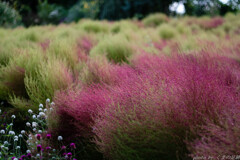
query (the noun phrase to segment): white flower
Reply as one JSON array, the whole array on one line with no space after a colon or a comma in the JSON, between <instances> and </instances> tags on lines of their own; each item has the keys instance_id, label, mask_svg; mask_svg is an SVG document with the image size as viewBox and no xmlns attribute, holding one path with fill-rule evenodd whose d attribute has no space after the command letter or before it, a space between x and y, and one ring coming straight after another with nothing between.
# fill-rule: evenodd
<instances>
[{"instance_id":1,"label":"white flower","mask_svg":"<svg viewBox=\"0 0 240 160\"><path fill-rule=\"evenodd\" d=\"M29 150L27 150L26 153L31 153L31 151Z\"/></svg>"},{"instance_id":2,"label":"white flower","mask_svg":"<svg viewBox=\"0 0 240 160\"><path fill-rule=\"evenodd\" d=\"M53 149L53 152L56 152L56 149Z\"/></svg>"},{"instance_id":3,"label":"white flower","mask_svg":"<svg viewBox=\"0 0 240 160\"><path fill-rule=\"evenodd\" d=\"M21 134L25 134L25 130L23 130L22 129Z\"/></svg>"},{"instance_id":4,"label":"white flower","mask_svg":"<svg viewBox=\"0 0 240 160\"><path fill-rule=\"evenodd\" d=\"M52 106L50 109L51 113L53 110Z\"/></svg>"},{"instance_id":5,"label":"white flower","mask_svg":"<svg viewBox=\"0 0 240 160\"><path fill-rule=\"evenodd\" d=\"M1 113L1 108L0 110L0 115ZM0 153L1 153L1 152L0 151Z\"/></svg>"},{"instance_id":6,"label":"white flower","mask_svg":"<svg viewBox=\"0 0 240 160\"><path fill-rule=\"evenodd\" d=\"M10 136L11 135L15 135L15 132L13 131L9 131Z\"/></svg>"},{"instance_id":7,"label":"white flower","mask_svg":"<svg viewBox=\"0 0 240 160\"><path fill-rule=\"evenodd\" d=\"M17 117L14 115L12 115L11 118L14 119Z\"/></svg>"},{"instance_id":8,"label":"white flower","mask_svg":"<svg viewBox=\"0 0 240 160\"><path fill-rule=\"evenodd\" d=\"M38 130L38 133L42 133L42 130Z\"/></svg>"},{"instance_id":9,"label":"white flower","mask_svg":"<svg viewBox=\"0 0 240 160\"><path fill-rule=\"evenodd\" d=\"M48 97L46 100L47 103L50 103L50 99Z\"/></svg>"},{"instance_id":10,"label":"white flower","mask_svg":"<svg viewBox=\"0 0 240 160\"><path fill-rule=\"evenodd\" d=\"M8 141L4 141L4 145L8 145Z\"/></svg>"},{"instance_id":11,"label":"white flower","mask_svg":"<svg viewBox=\"0 0 240 160\"><path fill-rule=\"evenodd\" d=\"M47 112L47 109L44 109L44 112Z\"/></svg>"},{"instance_id":12,"label":"white flower","mask_svg":"<svg viewBox=\"0 0 240 160\"><path fill-rule=\"evenodd\" d=\"M13 123L8 124L11 126L13 126Z\"/></svg>"},{"instance_id":13,"label":"white flower","mask_svg":"<svg viewBox=\"0 0 240 160\"><path fill-rule=\"evenodd\" d=\"M41 116L39 115L37 115L38 120Z\"/></svg>"},{"instance_id":14,"label":"white flower","mask_svg":"<svg viewBox=\"0 0 240 160\"><path fill-rule=\"evenodd\" d=\"M6 147L5 146L5 150L8 150L10 148Z\"/></svg>"},{"instance_id":15,"label":"white flower","mask_svg":"<svg viewBox=\"0 0 240 160\"><path fill-rule=\"evenodd\" d=\"M37 127L37 123L36 122L32 122L32 127Z\"/></svg>"},{"instance_id":16,"label":"white flower","mask_svg":"<svg viewBox=\"0 0 240 160\"><path fill-rule=\"evenodd\" d=\"M4 145L1 145L1 148L4 148Z\"/></svg>"},{"instance_id":17,"label":"white flower","mask_svg":"<svg viewBox=\"0 0 240 160\"><path fill-rule=\"evenodd\" d=\"M20 146L16 146L16 149L20 149Z\"/></svg>"},{"instance_id":18,"label":"white flower","mask_svg":"<svg viewBox=\"0 0 240 160\"><path fill-rule=\"evenodd\" d=\"M31 125L28 121L26 124L28 127L31 126Z\"/></svg>"},{"instance_id":19,"label":"white flower","mask_svg":"<svg viewBox=\"0 0 240 160\"><path fill-rule=\"evenodd\" d=\"M40 157L40 154L37 154L36 157Z\"/></svg>"},{"instance_id":20,"label":"white flower","mask_svg":"<svg viewBox=\"0 0 240 160\"><path fill-rule=\"evenodd\" d=\"M30 109L29 108L28 113L32 114L34 112Z\"/></svg>"},{"instance_id":21,"label":"white flower","mask_svg":"<svg viewBox=\"0 0 240 160\"><path fill-rule=\"evenodd\" d=\"M54 106L56 104L53 102L51 102L51 106Z\"/></svg>"},{"instance_id":22,"label":"white flower","mask_svg":"<svg viewBox=\"0 0 240 160\"><path fill-rule=\"evenodd\" d=\"M36 130L36 128L33 128L34 133Z\"/></svg>"},{"instance_id":23,"label":"white flower","mask_svg":"<svg viewBox=\"0 0 240 160\"><path fill-rule=\"evenodd\" d=\"M5 130L1 130L0 132L1 134L5 134Z\"/></svg>"},{"instance_id":24,"label":"white flower","mask_svg":"<svg viewBox=\"0 0 240 160\"><path fill-rule=\"evenodd\" d=\"M42 108L39 108L39 111L42 111Z\"/></svg>"},{"instance_id":25,"label":"white flower","mask_svg":"<svg viewBox=\"0 0 240 160\"><path fill-rule=\"evenodd\" d=\"M18 160L18 158L14 158L13 160Z\"/></svg>"},{"instance_id":26,"label":"white flower","mask_svg":"<svg viewBox=\"0 0 240 160\"><path fill-rule=\"evenodd\" d=\"M22 138L23 137L22 134L19 134L19 137Z\"/></svg>"},{"instance_id":27,"label":"white flower","mask_svg":"<svg viewBox=\"0 0 240 160\"><path fill-rule=\"evenodd\" d=\"M14 136L14 139L18 139L18 136Z\"/></svg>"},{"instance_id":28,"label":"white flower","mask_svg":"<svg viewBox=\"0 0 240 160\"><path fill-rule=\"evenodd\" d=\"M63 139L63 137L62 136L58 136L58 141L64 140Z\"/></svg>"},{"instance_id":29,"label":"white flower","mask_svg":"<svg viewBox=\"0 0 240 160\"><path fill-rule=\"evenodd\" d=\"M41 104L40 103L39 108L43 108L43 104Z\"/></svg>"},{"instance_id":30,"label":"white flower","mask_svg":"<svg viewBox=\"0 0 240 160\"><path fill-rule=\"evenodd\" d=\"M36 119L36 115L33 115L32 118L35 119Z\"/></svg>"},{"instance_id":31,"label":"white flower","mask_svg":"<svg viewBox=\"0 0 240 160\"><path fill-rule=\"evenodd\" d=\"M40 112L39 114L41 117L45 117L45 113L44 112Z\"/></svg>"}]
</instances>

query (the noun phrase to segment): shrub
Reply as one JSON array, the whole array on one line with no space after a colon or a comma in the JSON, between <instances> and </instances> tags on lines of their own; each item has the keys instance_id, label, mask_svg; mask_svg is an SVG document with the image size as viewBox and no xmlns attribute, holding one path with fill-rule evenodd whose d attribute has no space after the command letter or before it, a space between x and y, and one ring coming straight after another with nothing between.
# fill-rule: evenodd
<instances>
[{"instance_id":1,"label":"shrub","mask_svg":"<svg viewBox=\"0 0 240 160\"><path fill-rule=\"evenodd\" d=\"M77 53L75 49L76 48L76 44L75 39L66 39L62 40L56 40L50 43L47 54L48 54L50 58L55 59L53 58L59 59L63 61L66 61L68 66L72 68L74 71L75 66L78 61L78 57Z\"/></svg>"},{"instance_id":2,"label":"shrub","mask_svg":"<svg viewBox=\"0 0 240 160\"><path fill-rule=\"evenodd\" d=\"M0 1L0 16L1 14L0 21L0 26L7 27L15 27L20 24L21 20L21 16L19 14L15 9L11 8L7 2L4 2Z\"/></svg>"},{"instance_id":3,"label":"shrub","mask_svg":"<svg viewBox=\"0 0 240 160\"><path fill-rule=\"evenodd\" d=\"M198 134L198 138L192 142L189 143L189 147L191 151L191 156L194 157L201 155L201 156L217 158L223 158L229 155L233 157L240 154L240 142L239 136L240 131L238 125L239 127L239 108L236 108L232 110L228 108L225 112L225 113L219 117L219 121L216 123L211 121L207 124L201 128L201 130Z\"/></svg>"},{"instance_id":4,"label":"shrub","mask_svg":"<svg viewBox=\"0 0 240 160\"><path fill-rule=\"evenodd\" d=\"M125 37L117 35L107 38L106 38L100 42L91 50L90 55L93 56L100 55L104 55L109 59L107 60L112 61L116 63L128 62L128 57L132 55L133 54L133 50L130 45L128 41Z\"/></svg>"},{"instance_id":5,"label":"shrub","mask_svg":"<svg viewBox=\"0 0 240 160\"><path fill-rule=\"evenodd\" d=\"M143 24L148 27L156 27L163 23L164 23L168 22L168 18L165 14L159 13L155 14L152 14L143 19Z\"/></svg>"},{"instance_id":6,"label":"shrub","mask_svg":"<svg viewBox=\"0 0 240 160\"><path fill-rule=\"evenodd\" d=\"M67 66L65 62L57 59L49 59L49 61L45 63L42 63L42 64L37 72L37 74L35 75L30 74L26 76L24 80L26 88L28 95L32 101L36 104L41 103L47 98L53 98L55 92L59 90L65 89L72 84L73 80L73 76L72 73Z\"/></svg>"},{"instance_id":7,"label":"shrub","mask_svg":"<svg viewBox=\"0 0 240 160\"><path fill-rule=\"evenodd\" d=\"M190 56L178 56L171 58L145 56L133 62L138 69L140 74L139 76L128 79L121 85L112 89L110 96L112 101L105 109L99 108L98 115L93 128L96 135L96 142L105 156L111 159L132 159L128 157L135 157L138 159L149 159L149 155L153 159L159 159L159 157L166 159L190 159L185 140L193 138L195 136L201 125L205 125L209 120L218 122L219 117L225 108L229 108L238 104L238 98L239 90L235 90L239 83L239 67L234 61L227 59L218 57L205 55L201 57Z\"/></svg>"},{"instance_id":8,"label":"shrub","mask_svg":"<svg viewBox=\"0 0 240 160\"><path fill-rule=\"evenodd\" d=\"M175 30L172 26L168 25L164 24L166 25L162 25L158 28L159 34L161 38L166 40L174 38L176 35L177 34Z\"/></svg>"},{"instance_id":9,"label":"shrub","mask_svg":"<svg viewBox=\"0 0 240 160\"><path fill-rule=\"evenodd\" d=\"M80 29L81 28L85 31L89 33L107 33L109 30L109 28L107 24L103 22L95 21L87 20L82 21L79 25L80 25Z\"/></svg>"}]
</instances>

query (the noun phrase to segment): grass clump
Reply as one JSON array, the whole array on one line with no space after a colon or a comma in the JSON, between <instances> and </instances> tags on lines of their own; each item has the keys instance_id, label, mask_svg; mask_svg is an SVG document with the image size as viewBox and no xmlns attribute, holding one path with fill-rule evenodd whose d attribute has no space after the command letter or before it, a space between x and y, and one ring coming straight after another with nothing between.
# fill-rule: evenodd
<instances>
[{"instance_id":1,"label":"grass clump","mask_svg":"<svg viewBox=\"0 0 240 160\"><path fill-rule=\"evenodd\" d=\"M133 54L133 50L131 47L130 43L126 38L122 36L116 35L117 36L113 36L105 38L105 39L98 43L98 45L93 48L90 53L91 56L101 55L105 55L109 61L112 61L116 63L128 62L128 57L132 55Z\"/></svg>"},{"instance_id":2,"label":"grass clump","mask_svg":"<svg viewBox=\"0 0 240 160\"><path fill-rule=\"evenodd\" d=\"M156 13L158 14L152 14L148 16L142 21L145 26L150 27L156 27L163 23L169 22L168 21L168 17L166 15L161 13Z\"/></svg>"},{"instance_id":3,"label":"grass clump","mask_svg":"<svg viewBox=\"0 0 240 160\"><path fill-rule=\"evenodd\" d=\"M162 25L158 28L160 37L165 40L168 40L174 38L176 35L177 34L175 29L171 26L167 24L163 24L165 25Z\"/></svg>"},{"instance_id":4,"label":"grass clump","mask_svg":"<svg viewBox=\"0 0 240 160\"><path fill-rule=\"evenodd\" d=\"M107 24L102 22L87 20L85 20L79 24L80 26L80 28L89 33L107 33L109 30L109 28Z\"/></svg>"}]
</instances>

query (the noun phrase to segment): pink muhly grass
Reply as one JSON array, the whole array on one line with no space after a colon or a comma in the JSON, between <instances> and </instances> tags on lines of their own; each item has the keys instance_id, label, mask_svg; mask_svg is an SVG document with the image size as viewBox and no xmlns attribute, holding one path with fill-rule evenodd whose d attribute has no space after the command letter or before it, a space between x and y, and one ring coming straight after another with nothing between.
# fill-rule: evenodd
<instances>
[{"instance_id":1,"label":"pink muhly grass","mask_svg":"<svg viewBox=\"0 0 240 160\"><path fill-rule=\"evenodd\" d=\"M216 17L212 18L208 20L200 20L199 23L202 28L206 29L210 29L217 28L219 26L220 26L224 23L224 19L220 17Z\"/></svg>"},{"instance_id":2,"label":"pink muhly grass","mask_svg":"<svg viewBox=\"0 0 240 160\"><path fill-rule=\"evenodd\" d=\"M44 41L39 44L44 52L49 48L50 40L48 40L48 39Z\"/></svg>"},{"instance_id":3,"label":"pink muhly grass","mask_svg":"<svg viewBox=\"0 0 240 160\"><path fill-rule=\"evenodd\" d=\"M137 132L131 132L131 127L129 128L133 122L137 124L148 125L159 131L162 127L166 128L168 133L180 141L176 142L176 146L182 145L187 135L195 134L195 132L191 132L191 128L199 129L201 125L205 125L209 120L213 121L217 121L225 108L229 108L238 105L239 101L239 90L235 90L240 86L240 69L238 64L228 58L212 57L207 54L198 56L182 56L176 55L171 57L143 56L133 62L135 69L139 71L138 76L127 79L124 84L114 87L111 92L112 103L99 111L94 127L94 132L96 135L96 142L104 154L111 157L115 149L118 148L118 154L125 149L118 146L120 140L121 146L130 147L137 152L137 146L133 145L138 141L133 137L138 137L138 135L133 136L132 139L125 139L127 142L122 142L122 134L128 135L132 133L137 134ZM119 130L125 130L127 131L119 135ZM167 154L175 154L178 150L172 151ZM140 141L148 138L147 133ZM160 145L159 152L164 150Z\"/></svg>"},{"instance_id":4,"label":"pink muhly grass","mask_svg":"<svg viewBox=\"0 0 240 160\"><path fill-rule=\"evenodd\" d=\"M86 36L78 40L77 45L77 52L79 60L87 62L86 61L88 60L88 56L90 51L94 45L94 44L93 40L88 37L87 38Z\"/></svg>"},{"instance_id":5,"label":"pink muhly grass","mask_svg":"<svg viewBox=\"0 0 240 160\"><path fill-rule=\"evenodd\" d=\"M77 86L68 88L66 91L62 91L56 94L54 100L57 110L57 114L59 118L59 124L60 124L59 128L55 129L55 132L57 132L64 136L65 134L69 141L71 137L79 136L88 137L93 135L92 132L91 126L94 121L92 120L97 114L98 109L104 109L107 105L111 103L111 87L119 84L124 83L124 79L134 76L134 70L129 67L125 66L111 65L112 69L104 67L99 71L98 67L94 68L97 78L104 78L96 81L93 78L91 83L87 85L83 84L80 84L82 87Z\"/></svg>"},{"instance_id":6,"label":"pink muhly grass","mask_svg":"<svg viewBox=\"0 0 240 160\"><path fill-rule=\"evenodd\" d=\"M189 146L189 150L191 151L191 156L194 157L198 155L206 156L207 157L211 156L215 159L221 157L221 158L228 155L235 156L240 154L240 136L239 138L240 130L239 126L240 124L240 119L239 115L240 111L239 105L238 108L232 109L234 110L229 109L225 109L227 110L219 117L219 121L217 123L211 121L207 124L201 128L200 132L198 132L198 138L192 142L190 141L187 142ZM234 159L237 157L233 157Z\"/></svg>"}]
</instances>

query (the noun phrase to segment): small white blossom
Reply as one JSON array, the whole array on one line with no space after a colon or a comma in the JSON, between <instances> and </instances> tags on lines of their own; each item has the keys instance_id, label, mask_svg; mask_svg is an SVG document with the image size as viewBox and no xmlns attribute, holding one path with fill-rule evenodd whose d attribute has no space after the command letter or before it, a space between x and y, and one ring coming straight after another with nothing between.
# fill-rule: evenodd
<instances>
[{"instance_id":1,"label":"small white blossom","mask_svg":"<svg viewBox=\"0 0 240 160\"><path fill-rule=\"evenodd\" d=\"M6 147L3 149L7 150L10 148Z\"/></svg>"},{"instance_id":2,"label":"small white blossom","mask_svg":"<svg viewBox=\"0 0 240 160\"><path fill-rule=\"evenodd\" d=\"M15 132L13 131L9 131L10 136L11 135L15 135Z\"/></svg>"},{"instance_id":3,"label":"small white blossom","mask_svg":"<svg viewBox=\"0 0 240 160\"><path fill-rule=\"evenodd\" d=\"M19 137L22 138L23 137L22 134L19 134Z\"/></svg>"},{"instance_id":4,"label":"small white blossom","mask_svg":"<svg viewBox=\"0 0 240 160\"><path fill-rule=\"evenodd\" d=\"M11 118L14 119L17 117L14 115L12 115Z\"/></svg>"},{"instance_id":5,"label":"small white blossom","mask_svg":"<svg viewBox=\"0 0 240 160\"><path fill-rule=\"evenodd\" d=\"M45 117L45 113L44 112L40 112L39 114L41 117Z\"/></svg>"},{"instance_id":6,"label":"small white blossom","mask_svg":"<svg viewBox=\"0 0 240 160\"><path fill-rule=\"evenodd\" d=\"M63 139L63 137L62 136L58 136L58 141L64 140Z\"/></svg>"},{"instance_id":7,"label":"small white blossom","mask_svg":"<svg viewBox=\"0 0 240 160\"><path fill-rule=\"evenodd\" d=\"M31 153L31 151L29 150L27 150L26 153Z\"/></svg>"},{"instance_id":8,"label":"small white blossom","mask_svg":"<svg viewBox=\"0 0 240 160\"><path fill-rule=\"evenodd\" d=\"M52 106L50 109L51 113L53 110Z\"/></svg>"},{"instance_id":9,"label":"small white blossom","mask_svg":"<svg viewBox=\"0 0 240 160\"><path fill-rule=\"evenodd\" d=\"M28 121L26 124L28 127L31 126L31 125Z\"/></svg>"},{"instance_id":10,"label":"small white blossom","mask_svg":"<svg viewBox=\"0 0 240 160\"><path fill-rule=\"evenodd\" d=\"M36 128L33 128L34 133L36 130Z\"/></svg>"},{"instance_id":11,"label":"small white blossom","mask_svg":"<svg viewBox=\"0 0 240 160\"><path fill-rule=\"evenodd\" d=\"M4 145L1 145L1 148L4 148Z\"/></svg>"},{"instance_id":12,"label":"small white blossom","mask_svg":"<svg viewBox=\"0 0 240 160\"><path fill-rule=\"evenodd\" d=\"M47 109L44 109L44 112L47 112Z\"/></svg>"},{"instance_id":13,"label":"small white blossom","mask_svg":"<svg viewBox=\"0 0 240 160\"><path fill-rule=\"evenodd\" d=\"M46 100L47 103L50 103L50 99L48 97Z\"/></svg>"},{"instance_id":14,"label":"small white blossom","mask_svg":"<svg viewBox=\"0 0 240 160\"><path fill-rule=\"evenodd\" d=\"M56 104L53 102L51 102L51 106L54 106Z\"/></svg>"},{"instance_id":15,"label":"small white blossom","mask_svg":"<svg viewBox=\"0 0 240 160\"><path fill-rule=\"evenodd\" d=\"M21 134L25 134L25 130L23 130L22 129Z\"/></svg>"},{"instance_id":16,"label":"small white blossom","mask_svg":"<svg viewBox=\"0 0 240 160\"><path fill-rule=\"evenodd\" d=\"M40 154L37 154L36 157L40 157Z\"/></svg>"},{"instance_id":17,"label":"small white blossom","mask_svg":"<svg viewBox=\"0 0 240 160\"><path fill-rule=\"evenodd\" d=\"M1 130L0 132L1 134L5 134L5 130Z\"/></svg>"},{"instance_id":18,"label":"small white blossom","mask_svg":"<svg viewBox=\"0 0 240 160\"><path fill-rule=\"evenodd\" d=\"M38 133L42 133L42 130L38 130Z\"/></svg>"},{"instance_id":19,"label":"small white blossom","mask_svg":"<svg viewBox=\"0 0 240 160\"><path fill-rule=\"evenodd\" d=\"M32 122L32 127L37 127L37 123L36 122Z\"/></svg>"},{"instance_id":20,"label":"small white blossom","mask_svg":"<svg viewBox=\"0 0 240 160\"><path fill-rule=\"evenodd\" d=\"M53 149L53 152L56 152L56 149Z\"/></svg>"},{"instance_id":21,"label":"small white blossom","mask_svg":"<svg viewBox=\"0 0 240 160\"><path fill-rule=\"evenodd\" d=\"M16 146L16 149L20 149L20 146Z\"/></svg>"},{"instance_id":22,"label":"small white blossom","mask_svg":"<svg viewBox=\"0 0 240 160\"><path fill-rule=\"evenodd\" d=\"M39 107L39 111L42 111L44 109L40 108Z\"/></svg>"},{"instance_id":23,"label":"small white blossom","mask_svg":"<svg viewBox=\"0 0 240 160\"><path fill-rule=\"evenodd\" d=\"M8 141L4 141L4 145L8 145Z\"/></svg>"},{"instance_id":24,"label":"small white blossom","mask_svg":"<svg viewBox=\"0 0 240 160\"><path fill-rule=\"evenodd\" d=\"M36 115L33 115L32 118L35 119L36 119Z\"/></svg>"},{"instance_id":25,"label":"small white blossom","mask_svg":"<svg viewBox=\"0 0 240 160\"><path fill-rule=\"evenodd\" d=\"M1 110L0 108L0 115L2 111ZM0 151L0 153L1 153L1 152Z\"/></svg>"},{"instance_id":26,"label":"small white blossom","mask_svg":"<svg viewBox=\"0 0 240 160\"><path fill-rule=\"evenodd\" d=\"M28 113L32 114L34 112L30 109L29 108Z\"/></svg>"},{"instance_id":27,"label":"small white blossom","mask_svg":"<svg viewBox=\"0 0 240 160\"><path fill-rule=\"evenodd\" d=\"M13 123L8 124L11 126L13 126Z\"/></svg>"},{"instance_id":28,"label":"small white blossom","mask_svg":"<svg viewBox=\"0 0 240 160\"><path fill-rule=\"evenodd\" d=\"M18 158L14 158L13 160L18 160Z\"/></svg>"},{"instance_id":29,"label":"small white blossom","mask_svg":"<svg viewBox=\"0 0 240 160\"><path fill-rule=\"evenodd\" d=\"M41 116L39 115L37 115L38 120Z\"/></svg>"},{"instance_id":30,"label":"small white blossom","mask_svg":"<svg viewBox=\"0 0 240 160\"><path fill-rule=\"evenodd\" d=\"M14 136L14 139L18 139L18 136Z\"/></svg>"},{"instance_id":31,"label":"small white blossom","mask_svg":"<svg viewBox=\"0 0 240 160\"><path fill-rule=\"evenodd\" d=\"M41 104L40 103L39 108L43 108L43 104Z\"/></svg>"}]
</instances>

